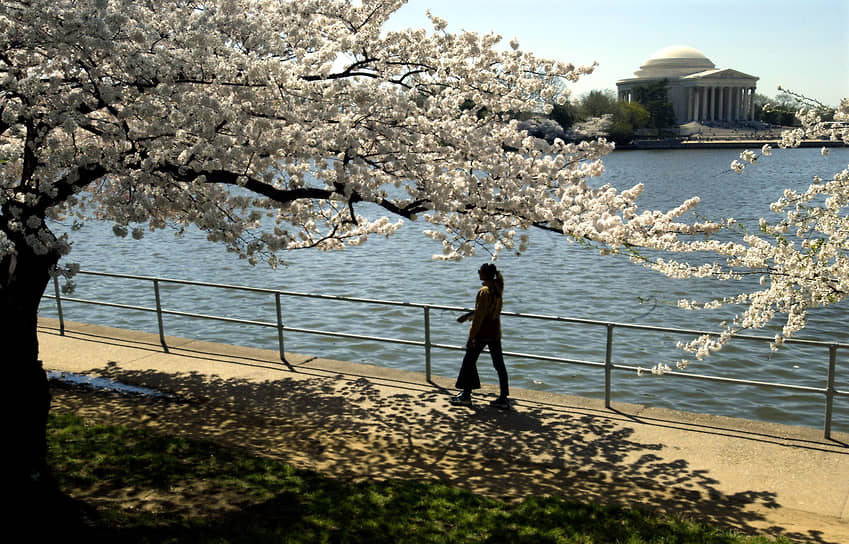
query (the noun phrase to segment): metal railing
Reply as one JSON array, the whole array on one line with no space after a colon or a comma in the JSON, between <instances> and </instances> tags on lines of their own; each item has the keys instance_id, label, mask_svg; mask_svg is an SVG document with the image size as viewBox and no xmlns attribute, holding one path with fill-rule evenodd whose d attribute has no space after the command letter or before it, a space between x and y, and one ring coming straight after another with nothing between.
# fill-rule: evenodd
<instances>
[{"instance_id":1,"label":"metal railing","mask_svg":"<svg viewBox=\"0 0 849 544\"><path fill-rule=\"evenodd\" d=\"M112 278L152 282L155 299L155 308L119 303L75 298L61 295L58 278L54 278L54 295L44 297L55 300L60 324L60 334L64 335L63 302L69 302L156 313L160 340L163 350L168 351L163 318L166 315L217 321L277 329L280 360L286 362L284 347L284 332L300 333L414 346L424 348L426 378L430 383L432 376L432 349L438 349L463 351L464 346L436 343L431 340L431 309L465 313L469 308L286 291L251 287L184 280L80 270L79 274ZM362 335L333 331L284 326L281 300L284 296L413 308L420 308L423 313L423 341ZM184 285L274 295L277 321L271 322L201 314L163 308L160 284ZM610 409L613 371L643 372L643 367L613 363L614 333L616 329L691 335L717 334L709 331L673 328L524 313L502 312L502 316L508 316L527 319L598 326L606 328L604 361L590 361L516 352L503 352L510 357L602 368L604 373L604 406ZM835 385L837 350L849 350L849 344L834 343L800 339L787 339L784 343L817 346L828 350L828 369L825 387L815 387L696 374L667 370L663 375L730 384L762 387L808 393L824 394L825 399L824 435L827 440L831 438L834 398L849 397L849 391L838 390ZM773 337L750 335L736 335L737 339L761 342L773 342Z\"/></svg>"}]
</instances>

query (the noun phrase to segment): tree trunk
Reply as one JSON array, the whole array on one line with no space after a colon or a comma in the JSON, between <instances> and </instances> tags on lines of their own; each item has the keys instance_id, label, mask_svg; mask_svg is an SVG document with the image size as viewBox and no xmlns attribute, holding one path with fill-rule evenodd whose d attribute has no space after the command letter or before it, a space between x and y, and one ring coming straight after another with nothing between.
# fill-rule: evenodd
<instances>
[{"instance_id":1,"label":"tree trunk","mask_svg":"<svg viewBox=\"0 0 849 544\"><path fill-rule=\"evenodd\" d=\"M38 306L50 279L50 271L58 261L59 254L35 255L22 240L16 242L17 254L0 259L0 354L0 365L5 379L2 394L4 424L3 428L5 463L1 465L6 521L5 527L13 533L21 529L31 541L77 540L86 532L84 520L94 515L88 507L66 495L60 490L47 465L47 422L51 398L46 374L38 357L39 349L37 332Z\"/></svg>"},{"instance_id":2,"label":"tree trunk","mask_svg":"<svg viewBox=\"0 0 849 544\"><path fill-rule=\"evenodd\" d=\"M2 368L5 382L3 415L6 421L4 428L7 462L4 467L6 474L3 480L28 495L45 485L47 477L46 452L46 428L50 402L50 395L46 375L38 356L37 319L39 302L50 279L50 269L59 260L57 255L35 255L23 242L16 244L17 252L0 260L0 340L2 347Z\"/></svg>"}]
</instances>

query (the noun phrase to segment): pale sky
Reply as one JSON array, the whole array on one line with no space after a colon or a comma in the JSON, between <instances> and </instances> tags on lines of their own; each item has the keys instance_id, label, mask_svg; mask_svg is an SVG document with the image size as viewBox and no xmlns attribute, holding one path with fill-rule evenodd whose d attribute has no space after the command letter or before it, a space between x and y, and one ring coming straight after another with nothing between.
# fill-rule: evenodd
<instances>
[{"instance_id":1,"label":"pale sky","mask_svg":"<svg viewBox=\"0 0 849 544\"><path fill-rule=\"evenodd\" d=\"M757 92L770 97L776 96L778 85L800 92L836 107L842 97L849 97L849 0L558 0L410 0L389 20L389 28L432 27L424 12L429 9L435 15L447 20L449 31L468 30L482 33L495 32L503 36L505 47L512 38L517 38L522 48L538 55L581 65L599 62L596 72L569 87L576 96L594 89L615 89L616 80L628 78L657 51L671 45L688 45L700 51L720 69L730 68L758 77Z\"/></svg>"}]
</instances>

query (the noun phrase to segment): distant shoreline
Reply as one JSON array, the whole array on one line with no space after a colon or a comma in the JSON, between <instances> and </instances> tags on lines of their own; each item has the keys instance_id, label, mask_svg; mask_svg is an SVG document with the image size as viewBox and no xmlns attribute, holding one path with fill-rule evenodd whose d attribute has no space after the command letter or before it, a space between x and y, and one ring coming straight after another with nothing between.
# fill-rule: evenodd
<instances>
[{"instance_id":1,"label":"distant shoreline","mask_svg":"<svg viewBox=\"0 0 849 544\"><path fill-rule=\"evenodd\" d=\"M617 144L614 150L669 150L718 149L746 149L761 148L766 144L777 148L780 138L760 139L720 140L701 140L677 138L675 139L638 141L630 144ZM847 147L843 141L822 140L803 140L798 147L808 148L833 147Z\"/></svg>"}]
</instances>

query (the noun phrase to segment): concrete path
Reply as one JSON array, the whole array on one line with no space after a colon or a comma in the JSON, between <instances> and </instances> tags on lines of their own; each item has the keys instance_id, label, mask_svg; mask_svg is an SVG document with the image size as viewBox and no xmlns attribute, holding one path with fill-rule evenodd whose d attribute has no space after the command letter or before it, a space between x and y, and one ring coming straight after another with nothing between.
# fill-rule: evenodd
<instances>
[{"instance_id":1,"label":"concrete path","mask_svg":"<svg viewBox=\"0 0 849 544\"><path fill-rule=\"evenodd\" d=\"M40 325L41 354L46 370L94 375L170 393L174 398L146 410L120 405L58 406L104 422L131 422L233 444L301 466L344 477L434 479L501 498L550 493L578 500L649 507L745 531L784 535L797 542L849 544L849 435L836 433L831 440L822 439L822 430L763 423L616 403L613 410L605 409L601 401L521 390L514 391L514 410L505 413L488 407L496 389L485 388L472 409L449 405L453 379L435 377L429 384L422 374L287 353L288 365L280 362L277 352L168 337L166 353L156 335L83 324L66 324L66 334L60 337L56 320L43 319Z\"/></svg>"}]
</instances>

